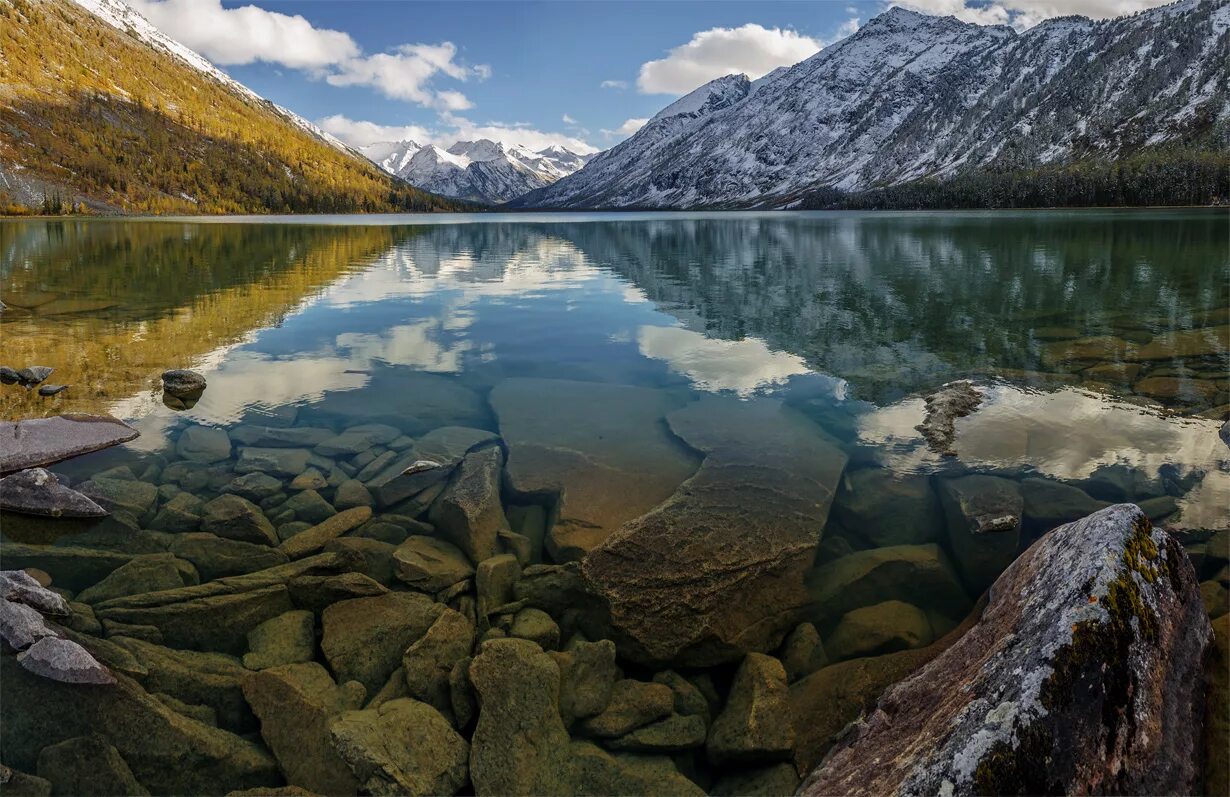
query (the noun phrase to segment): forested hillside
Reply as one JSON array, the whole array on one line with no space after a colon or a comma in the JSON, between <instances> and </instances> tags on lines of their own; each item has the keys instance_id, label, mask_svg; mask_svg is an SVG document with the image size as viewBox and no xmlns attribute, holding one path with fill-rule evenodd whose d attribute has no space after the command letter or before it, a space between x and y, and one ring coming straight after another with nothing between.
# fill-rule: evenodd
<instances>
[{"instance_id":1,"label":"forested hillside","mask_svg":"<svg viewBox=\"0 0 1230 797\"><path fill-rule=\"evenodd\" d=\"M39 210L69 210L79 203L97 209L155 213L373 212L460 209L460 203L414 189L355 154L344 151L291 122L271 104L253 97L106 23L67 0L0 0L0 212L20 210L22 205Z\"/></svg>"},{"instance_id":2,"label":"forested hillside","mask_svg":"<svg viewBox=\"0 0 1230 797\"><path fill-rule=\"evenodd\" d=\"M849 193L824 187L805 194L799 206L806 209L905 209L1165 206L1230 205L1230 152L1197 150L1182 148L1162 148L1144 151L1121 160L1085 160L1070 164L1054 164L1028 169L987 169L962 173L949 180L925 179Z\"/></svg>"}]
</instances>

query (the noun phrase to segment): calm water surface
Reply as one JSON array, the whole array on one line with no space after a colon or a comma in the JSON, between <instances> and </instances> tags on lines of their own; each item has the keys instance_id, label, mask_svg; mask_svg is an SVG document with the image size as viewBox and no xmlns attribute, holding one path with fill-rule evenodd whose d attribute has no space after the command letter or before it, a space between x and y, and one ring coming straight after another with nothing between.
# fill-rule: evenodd
<instances>
[{"instance_id":1,"label":"calm water surface","mask_svg":"<svg viewBox=\"0 0 1230 797\"><path fill-rule=\"evenodd\" d=\"M820 569L859 550L904 543L949 546L948 482L973 474L1000 476L1025 498L1018 546L1099 501L1143 501L1156 519L1183 530L1230 526L1230 452L1216 432L1230 410L1230 221L1224 211L1088 211L1011 213L582 214L202 220L39 220L0 223L0 286L3 365L53 365L52 382L72 385L57 398L41 398L15 386L0 387L0 415L10 419L71 412L108 412L128 420L142 432L133 443L56 466L76 483L117 465L160 485L189 483L169 474L181 431L194 424L227 429L238 454L253 425L293 426L338 432L360 424L390 424L411 442L444 425L490 430L537 429L549 444L629 470L661 468L663 495L619 495L640 509L601 508L599 521L621 522L659 502L697 465L694 447L673 437L666 415L702 400L780 406L807 419L809 431L847 456L816 563ZM972 378L986 396L982 408L957 423L956 458L930 452L918 431L926 394L955 378ZM170 367L194 367L209 379L203 398L187 410L164 405L158 375ZM967 605L924 606L931 626L913 637L921 645L954 625L990 576L962 571ZM48 544L59 532L8 520L4 539ZM232 478L232 458L190 488L207 502ZM376 443L370 451L317 463L354 473L387 449ZM549 540L538 562L576 558L572 542ZM846 637L830 659L884 652ZM842 613L819 606L812 616L827 639ZM505 484L510 519L518 506L554 499L520 494ZM158 505L141 507L143 529L153 526ZM739 438L756 445L755 412ZM927 598L891 590L884 597L926 603ZM273 503L275 525L295 516ZM596 508L609 502L599 492L586 493ZM326 498L344 475L330 474ZM677 463L661 464L665 444Z\"/></svg>"}]
</instances>

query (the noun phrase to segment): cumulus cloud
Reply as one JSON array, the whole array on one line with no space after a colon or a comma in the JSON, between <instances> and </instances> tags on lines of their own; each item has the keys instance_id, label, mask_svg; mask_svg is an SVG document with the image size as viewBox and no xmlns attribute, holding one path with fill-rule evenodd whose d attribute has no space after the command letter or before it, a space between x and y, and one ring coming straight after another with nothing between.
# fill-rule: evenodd
<instances>
[{"instance_id":1,"label":"cumulus cloud","mask_svg":"<svg viewBox=\"0 0 1230 797\"><path fill-rule=\"evenodd\" d=\"M574 125L578 122L568 114L564 113L562 116L562 120L565 124L570 125Z\"/></svg>"},{"instance_id":2,"label":"cumulus cloud","mask_svg":"<svg viewBox=\"0 0 1230 797\"><path fill-rule=\"evenodd\" d=\"M339 113L316 120L316 124L322 129L346 143L356 147L362 147L381 142L413 140L422 144L433 140L435 133L427 128L417 125L396 126L392 125L382 125L368 121L353 120Z\"/></svg>"},{"instance_id":3,"label":"cumulus cloud","mask_svg":"<svg viewBox=\"0 0 1230 797\"><path fill-rule=\"evenodd\" d=\"M603 129L601 132L609 137L624 137L631 136L649 122L649 118L629 118L622 123L619 127L613 130Z\"/></svg>"},{"instance_id":4,"label":"cumulus cloud","mask_svg":"<svg viewBox=\"0 0 1230 797\"><path fill-rule=\"evenodd\" d=\"M470 66L457 60L457 48L452 42L404 44L383 53L365 54L347 32L314 27L305 17L269 11L252 5L225 9L219 0L129 0L130 4L159 29L220 65L243 65L260 61L308 71L314 78L323 78L333 86L367 86L389 97L447 111L459 111L474 107L467 97L457 90L435 90L430 84L438 75L460 81L486 79L492 74L489 66L482 64Z\"/></svg>"},{"instance_id":5,"label":"cumulus cloud","mask_svg":"<svg viewBox=\"0 0 1230 797\"><path fill-rule=\"evenodd\" d=\"M143 15L157 28L220 65L240 65L263 61L298 69L322 68L359 55L360 49L353 39L345 32L314 27L304 16L271 12L253 5L224 9L220 0L126 0L129 4Z\"/></svg>"},{"instance_id":6,"label":"cumulus cloud","mask_svg":"<svg viewBox=\"0 0 1230 797\"><path fill-rule=\"evenodd\" d=\"M672 49L665 58L649 61L640 66L637 85L642 93L684 94L716 78L735 73L744 73L755 79L781 66L790 66L814 54L823 46L823 42L788 29L766 28L758 24L750 23L737 28L714 28L696 33L689 42Z\"/></svg>"},{"instance_id":7,"label":"cumulus cloud","mask_svg":"<svg viewBox=\"0 0 1230 797\"><path fill-rule=\"evenodd\" d=\"M365 86L373 88L389 97L445 110L464 110L473 106L462 93L455 91L436 91L430 88L429 81L439 73L462 82L471 78L482 79L490 74L489 68L467 66L456 61L457 49L450 41L434 45L420 44L404 44L390 52L346 59L336 66L336 71L326 76L326 81L333 86Z\"/></svg>"},{"instance_id":8,"label":"cumulus cloud","mask_svg":"<svg viewBox=\"0 0 1230 797\"><path fill-rule=\"evenodd\" d=\"M600 83L601 88L608 89L614 89L623 90L628 88L629 86L628 82L623 80L605 80Z\"/></svg>"},{"instance_id":9,"label":"cumulus cloud","mask_svg":"<svg viewBox=\"0 0 1230 797\"><path fill-rule=\"evenodd\" d=\"M970 0L895 0L893 4L924 13L956 17L965 21L980 24L1008 24L1020 29L1029 28L1048 18L1071 15L1081 15L1096 19L1103 19L1131 14L1167 3L1173 0L997 0L975 3Z\"/></svg>"},{"instance_id":10,"label":"cumulus cloud","mask_svg":"<svg viewBox=\"0 0 1230 797\"><path fill-rule=\"evenodd\" d=\"M575 135L539 130L527 124L491 122L480 124L450 113L445 112L440 115L441 126L429 128L417 125L382 125L368 121L351 119L340 114L324 117L315 122L323 129L351 146L362 147L381 142L412 140L420 144L433 143L446 148L459 140L491 139L509 145L518 145L536 151L555 144L581 154L589 154L599 150Z\"/></svg>"}]
</instances>

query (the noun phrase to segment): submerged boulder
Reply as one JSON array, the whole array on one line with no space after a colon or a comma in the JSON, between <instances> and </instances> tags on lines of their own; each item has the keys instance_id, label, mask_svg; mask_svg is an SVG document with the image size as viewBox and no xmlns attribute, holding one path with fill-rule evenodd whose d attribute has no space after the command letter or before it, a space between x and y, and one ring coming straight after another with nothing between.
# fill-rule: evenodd
<instances>
[{"instance_id":1,"label":"submerged boulder","mask_svg":"<svg viewBox=\"0 0 1230 797\"><path fill-rule=\"evenodd\" d=\"M1015 481L995 476L977 474L940 482L940 492L948 523L948 539L966 585L973 594L979 593L992 583L999 574L1016 556L1019 544L1023 500L1019 486Z\"/></svg>"},{"instance_id":2,"label":"submerged boulder","mask_svg":"<svg viewBox=\"0 0 1230 797\"><path fill-rule=\"evenodd\" d=\"M472 561L478 562L495 555L500 532L509 530L500 499L500 490L503 461L503 452L499 447L491 446L466 455L454 473L444 491L431 507L430 518L440 536L451 542L468 555Z\"/></svg>"},{"instance_id":3,"label":"submerged boulder","mask_svg":"<svg viewBox=\"0 0 1230 797\"><path fill-rule=\"evenodd\" d=\"M962 617L971 603L950 561L938 544L893 546L854 552L816 569L809 577L815 617L819 623L834 621L852 610L890 600L927 605L949 616Z\"/></svg>"},{"instance_id":4,"label":"submerged boulder","mask_svg":"<svg viewBox=\"0 0 1230 797\"><path fill-rule=\"evenodd\" d=\"M788 759L793 752L794 732L787 718L788 694L786 673L780 662L772 656L749 652L737 671L726 704L709 729L706 748L710 762L716 764L737 764Z\"/></svg>"},{"instance_id":5,"label":"submerged boulder","mask_svg":"<svg viewBox=\"0 0 1230 797\"><path fill-rule=\"evenodd\" d=\"M546 545L556 561L576 560L594 548L625 523L645 513L671 496L696 469L698 459L668 433L662 419L682 403L678 396L664 391L605 383L513 377L497 384L489 398L499 420L501 434L508 447L507 480L513 492L540 500L558 498L558 515L550 530Z\"/></svg>"},{"instance_id":6,"label":"submerged boulder","mask_svg":"<svg viewBox=\"0 0 1230 797\"><path fill-rule=\"evenodd\" d=\"M1198 789L1204 690L1201 669L1211 634L1188 559L1173 538L1153 528L1138 507L1120 503L1052 531L1023 554L992 586L987 607L978 623L946 651L881 697L879 705L803 784L800 794L1175 793Z\"/></svg>"},{"instance_id":7,"label":"submerged boulder","mask_svg":"<svg viewBox=\"0 0 1230 797\"><path fill-rule=\"evenodd\" d=\"M98 735L89 735L66 740L43 749L38 756L38 774L52 783L53 794L86 797L93 795L149 795L148 791L139 783L116 748Z\"/></svg>"},{"instance_id":8,"label":"submerged boulder","mask_svg":"<svg viewBox=\"0 0 1230 797\"><path fill-rule=\"evenodd\" d=\"M403 654L412 643L424 636L447 607L417 593L391 592L378 596L352 599L333 604L323 611L321 648L332 669L340 680L356 680L363 684L370 694L375 694L402 663Z\"/></svg>"},{"instance_id":9,"label":"submerged boulder","mask_svg":"<svg viewBox=\"0 0 1230 797\"><path fill-rule=\"evenodd\" d=\"M798 621L807 597L803 576L811 566L847 456L808 418L773 401L743 402L733 398L705 397L667 416L676 435L706 455L699 469L666 503L626 524L587 555L581 566L590 589L609 605L610 624L621 653L636 661L702 666L740 659L746 652L772 650Z\"/></svg>"}]
</instances>

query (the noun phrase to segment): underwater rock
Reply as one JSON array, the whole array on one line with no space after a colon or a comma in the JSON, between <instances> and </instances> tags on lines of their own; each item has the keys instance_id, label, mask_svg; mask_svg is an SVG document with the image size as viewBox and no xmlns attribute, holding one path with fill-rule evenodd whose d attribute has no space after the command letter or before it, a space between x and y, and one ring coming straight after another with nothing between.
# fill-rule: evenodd
<instances>
[{"instance_id":1,"label":"underwater rock","mask_svg":"<svg viewBox=\"0 0 1230 797\"><path fill-rule=\"evenodd\" d=\"M157 700L127 676L116 674L116 684L103 688L58 683L31 674L16 664L15 657L0 655L0 690L5 700L5 721L0 724L0 744L10 765L33 770L40 751L47 746L75 737L98 734L118 750L137 779L150 791L160 794L207 794L237 788L276 784L281 781L274 760L258 745L226 732L187 718Z\"/></svg>"},{"instance_id":2,"label":"underwater rock","mask_svg":"<svg viewBox=\"0 0 1230 797\"><path fill-rule=\"evenodd\" d=\"M295 520L304 521L315 524L321 523L337 513L335 509L314 489L306 489L294 494L282 505L281 509L291 510Z\"/></svg>"},{"instance_id":3,"label":"underwater rock","mask_svg":"<svg viewBox=\"0 0 1230 797\"><path fill-rule=\"evenodd\" d=\"M862 656L869 656L925 646L934 640L931 625L925 613L914 605L896 599L856 609L844 615L828 637L825 648L827 654L838 660Z\"/></svg>"},{"instance_id":4,"label":"underwater rock","mask_svg":"<svg viewBox=\"0 0 1230 797\"><path fill-rule=\"evenodd\" d=\"M531 607L525 607L516 612L507 630L509 636L526 639L534 642L545 650L549 651L558 647L561 633L559 627L547 613L539 609Z\"/></svg>"},{"instance_id":5,"label":"underwater rock","mask_svg":"<svg viewBox=\"0 0 1230 797\"><path fill-rule=\"evenodd\" d=\"M470 620L455 610L445 609L424 635L407 648L402 658L402 664L408 695L435 708L447 717L452 714L449 678L451 671L457 663L470 656L475 641L475 629Z\"/></svg>"},{"instance_id":6,"label":"underwater rock","mask_svg":"<svg viewBox=\"0 0 1230 797\"><path fill-rule=\"evenodd\" d=\"M800 782L800 778L792 763L779 763L757 768L741 769L734 773L725 775L715 782L709 792L712 797L781 797L794 794Z\"/></svg>"},{"instance_id":7,"label":"underwater rock","mask_svg":"<svg viewBox=\"0 0 1230 797\"><path fill-rule=\"evenodd\" d=\"M858 551L817 568L809 577L812 592L813 612L817 621L835 620L854 609L888 600L901 600L909 603L924 604L950 616L963 616L971 602L948 558L937 544L913 546L895 546Z\"/></svg>"},{"instance_id":8,"label":"underwater rock","mask_svg":"<svg viewBox=\"0 0 1230 797\"><path fill-rule=\"evenodd\" d=\"M511 602L514 597L514 588L521 575L521 568L515 557L510 554L500 554L479 562L475 572L475 589L480 629L484 631L488 615L494 610Z\"/></svg>"},{"instance_id":9,"label":"underwater rock","mask_svg":"<svg viewBox=\"0 0 1230 797\"><path fill-rule=\"evenodd\" d=\"M182 587L200 582L198 574L193 564L170 553L139 555L115 570L98 583L78 593L76 600L89 604L95 604L112 599L132 595Z\"/></svg>"},{"instance_id":10,"label":"underwater rock","mask_svg":"<svg viewBox=\"0 0 1230 797\"><path fill-rule=\"evenodd\" d=\"M350 572L333 575L302 575L288 581L288 588L295 606L318 614L332 604L345 600L383 595L390 591L384 586L363 573Z\"/></svg>"},{"instance_id":11,"label":"underwater rock","mask_svg":"<svg viewBox=\"0 0 1230 797\"><path fill-rule=\"evenodd\" d=\"M401 698L382 703L378 708L343 713L331 721L329 731L338 754L350 767L365 794L416 797L456 794L467 782L470 746L437 710L426 704L409 698Z\"/></svg>"},{"instance_id":12,"label":"underwater rock","mask_svg":"<svg viewBox=\"0 0 1230 797\"><path fill-rule=\"evenodd\" d=\"M977 409L983 399L983 394L979 391L966 379L945 384L938 390L924 398L926 409L924 421L915 428L922 433L932 451L949 456L955 456L953 445L955 438L955 423L958 418L967 416Z\"/></svg>"},{"instance_id":13,"label":"underwater rock","mask_svg":"<svg viewBox=\"0 0 1230 797\"><path fill-rule=\"evenodd\" d=\"M46 366L28 366L18 370L17 374L22 385L28 388L32 387L44 381L54 372L54 368Z\"/></svg>"},{"instance_id":14,"label":"underwater rock","mask_svg":"<svg viewBox=\"0 0 1230 797\"><path fill-rule=\"evenodd\" d=\"M208 464L228 459L231 453L231 441L226 431L220 428L192 425L182 430L176 443L176 452L180 458L191 461L200 462Z\"/></svg>"},{"instance_id":15,"label":"underwater rock","mask_svg":"<svg viewBox=\"0 0 1230 797\"><path fill-rule=\"evenodd\" d=\"M1020 526L1023 509L1023 500L1018 482L999 477L977 474L954 479L939 480L939 490L947 518L949 542L965 583L972 594L978 594L988 586L1016 556L1020 541Z\"/></svg>"},{"instance_id":16,"label":"underwater rock","mask_svg":"<svg viewBox=\"0 0 1230 797\"><path fill-rule=\"evenodd\" d=\"M148 625L159 628L168 646L241 655L247 649L247 633L265 621L293 609L286 586L279 584L232 594L217 594L158 605L117 605L117 600L95 606L97 617L137 625ZM213 582L183 589L187 591L212 586ZM120 599L127 602L142 596Z\"/></svg>"},{"instance_id":17,"label":"underwater rock","mask_svg":"<svg viewBox=\"0 0 1230 797\"><path fill-rule=\"evenodd\" d=\"M1214 633L1214 638L1206 668L1209 687L1205 720L1205 773L1204 794L1217 795L1230 793L1230 760L1225 755L1225 751L1230 748L1230 614L1223 614L1211 622Z\"/></svg>"},{"instance_id":18,"label":"underwater rock","mask_svg":"<svg viewBox=\"0 0 1230 797\"><path fill-rule=\"evenodd\" d=\"M56 636L56 632L48 625L42 615L32 607L4 598L0 598L0 638L14 650L24 650L40 639L51 636Z\"/></svg>"},{"instance_id":19,"label":"underwater rock","mask_svg":"<svg viewBox=\"0 0 1230 797\"><path fill-rule=\"evenodd\" d=\"M63 596L51 590L28 571L37 568L28 568L20 570L0 570L0 597L29 606L44 614L59 617L68 617L73 611Z\"/></svg>"},{"instance_id":20,"label":"underwater rock","mask_svg":"<svg viewBox=\"0 0 1230 797\"><path fill-rule=\"evenodd\" d=\"M263 472L252 472L236 477L223 487L223 492L232 493L254 502L258 502L280 492L282 488L282 481Z\"/></svg>"},{"instance_id":21,"label":"underwater rock","mask_svg":"<svg viewBox=\"0 0 1230 797\"><path fill-rule=\"evenodd\" d=\"M372 517L372 511L370 507L363 506L354 508L335 514L282 542L278 549L292 559L301 557L317 552L328 542L361 525Z\"/></svg>"},{"instance_id":22,"label":"underwater rock","mask_svg":"<svg viewBox=\"0 0 1230 797\"><path fill-rule=\"evenodd\" d=\"M472 561L479 562L494 555L500 532L509 528L500 499L501 476L503 465L503 451L498 447L492 446L466 455L451 477L443 492L432 505L429 517L439 535L466 553Z\"/></svg>"},{"instance_id":23,"label":"underwater rock","mask_svg":"<svg viewBox=\"0 0 1230 797\"><path fill-rule=\"evenodd\" d=\"M312 661L315 653L314 615L311 611L295 610L270 619L252 629L248 634L249 652L243 656L243 666L251 670L260 670L283 665Z\"/></svg>"},{"instance_id":24,"label":"underwater rock","mask_svg":"<svg viewBox=\"0 0 1230 797\"><path fill-rule=\"evenodd\" d=\"M808 601L803 576L809 570L847 457L836 444L808 418L774 401L743 402L733 398L707 396L667 416L671 430L706 457L697 472L665 503L622 527L586 556L581 566L589 589L609 604L611 629L622 654L637 662L706 666L740 659L748 650L772 650L800 619L800 608Z\"/></svg>"},{"instance_id":25,"label":"underwater rock","mask_svg":"<svg viewBox=\"0 0 1230 797\"><path fill-rule=\"evenodd\" d=\"M181 398L198 394L206 388L207 383L203 375L195 371L183 369L176 369L163 372L161 376L164 393Z\"/></svg>"},{"instance_id":26,"label":"underwater rock","mask_svg":"<svg viewBox=\"0 0 1230 797\"><path fill-rule=\"evenodd\" d=\"M363 482L357 479L347 479L337 486L333 502L334 507L340 511L352 508L373 506L374 500L371 494Z\"/></svg>"},{"instance_id":27,"label":"underwater rock","mask_svg":"<svg viewBox=\"0 0 1230 797\"><path fill-rule=\"evenodd\" d=\"M311 662L269 668L249 676L243 683L243 694L259 719L261 736L275 757L288 783L321 795L355 795L359 785L346 762L338 755L328 729L331 718L343 712L360 708L366 692L355 682L340 688L322 665Z\"/></svg>"},{"instance_id":28,"label":"underwater rock","mask_svg":"<svg viewBox=\"0 0 1230 797\"><path fill-rule=\"evenodd\" d=\"M0 788L7 797L51 797L52 785L50 781L39 777L15 770L0 763Z\"/></svg>"},{"instance_id":29,"label":"underwater rock","mask_svg":"<svg viewBox=\"0 0 1230 797\"><path fill-rule=\"evenodd\" d=\"M944 526L939 501L927 476L895 473L882 468L864 468L847 473L833 505L833 516L847 528L877 547L935 542Z\"/></svg>"},{"instance_id":30,"label":"underwater rock","mask_svg":"<svg viewBox=\"0 0 1230 797\"><path fill-rule=\"evenodd\" d=\"M13 421L0 421L0 474L45 465L126 442L136 438L140 432L121 421L106 415L67 414L53 417Z\"/></svg>"},{"instance_id":31,"label":"underwater rock","mask_svg":"<svg viewBox=\"0 0 1230 797\"><path fill-rule=\"evenodd\" d=\"M236 474L261 473L271 476L293 477L304 471L308 466L308 461L311 455L308 450L300 448L252 447L252 446L239 447L239 455L234 469Z\"/></svg>"},{"instance_id":32,"label":"underwater rock","mask_svg":"<svg viewBox=\"0 0 1230 797\"><path fill-rule=\"evenodd\" d=\"M195 567L205 582L229 576L236 576L261 571L287 563L288 559L284 553L266 545L221 538L215 535L201 532L176 534L169 551L175 556L189 562Z\"/></svg>"},{"instance_id":33,"label":"underwater rock","mask_svg":"<svg viewBox=\"0 0 1230 797\"><path fill-rule=\"evenodd\" d=\"M1194 573L1177 542L1150 524L1137 507L1120 503L1052 531L1031 547L995 582L980 621L941 655L883 695L875 711L858 725L799 789L803 795L920 793L1156 793L1191 792L1198 787L1204 695L1202 665L1211 630L1197 594Z\"/></svg>"},{"instance_id":34,"label":"underwater rock","mask_svg":"<svg viewBox=\"0 0 1230 797\"><path fill-rule=\"evenodd\" d=\"M122 513L138 524L151 520L158 501L157 487L151 483L128 477L107 477L101 474L80 484L77 490L111 512L118 514Z\"/></svg>"},{"instance_id":35,"label":"underwater rock","mask_svg":"<svg viewBox=\"0 0 1230 797\"><path fill-rule=\"evenodd\" d=\"M94 584L131 559L130 555L97 549L72 546L31 545L17 542L0 542L0 560L6 568L16 570L36 568L50 574L57 586L71 590L81 590Z\"/></svg>"},{"instance_id":36,"label":"underwater rock","mask_svg":"<svg viewBox=\"0 0 1230 797\"><path fill-rule=\"evenodd\" d=\"M149 793L137 780L116 748L96 734L71 739L46 747L39 753L37 768L39 775L53 784L53 794L86 797L90 795L138 795L147 797Z\"/></svg>"},{"instance_id":37,"label":"underwater rock","mask_svg":"<svg viewBox=\"0 0 1230 797\"><path fill-rule=\"evenodd\" d=\"M319 472L316 468L310 467L298 475L290 482L289 489L297 491L308 490L319 490L324 489L328 486L328 482L324 475Z\"/></svg>"},{"instance_id":38,"label":"underwater rock","mask_svg":"<svg viewBox=\"0 0 1230 797\"><path fill-rule=\"evenodd\" d=\"M1077 487L1046 479L1032 477L1024 479L1020 482L1020 490L1023 500L1023 518L1047 530L1061 524L1078 519L1109 505L1109 503L1095 499Z\"/></svg>"},{"instance_id":39,"label":"underwater rock","mask_svg":"<svg viewBox=\"0 0 1230 797\"><path fill-rule=\"evenodd\" d=\"M498 436L487 430L453 426L445 426L430 431L414 443L413 447L393 460L366 482L379 506L384 507L396 504L448 479L454 469L468 452L498 440Z\"/></svg>"},{"instance_id":40,"label":"underwater rock","mask_svg":"<svg viewBox=\"0 0 1230 797\"><path fill-rule=\"evenodd\" d=\"M606 740L605 744L609 749L629 752L666 754L677 753L704 746L706 739L707 729L704 717L697 715L686 715L672 714L667 717L639 727L620 737Z\"/></svg>"},{"instance_id":41,"label":"underwater rock","mask_svg":"<svg viewBox=\"0 0 1230 797\"><path fill-rule=\"evenodd\" d=\"M789 633L783 643L778 657L787 675L787 682L791 683L825 666L828 662L827 651L815 626L809 622L802 622Z\"/></svg>"},{"instance_id":42,"label":"underwater rock","mask_svg":"<svg viewBox=\"0 0 1230 797\"><path fill-rule=\"evenodd\" d=\"M513 377L495 385L489 400L498 418L501 433L509 452L506 474L512 492L536 500L559 499L558 517L551 528L547 545L556 562L579 559L623 525L668 499L697 468L697 458L669 434L663 423L664 416L682 405L680 397L663 391L605 383Z\"/></svg>"},{"instance_id":43,"label":"underwater rock","mask_svg":"<svg viewBox=\"0 0 1230 797\"><path fill-rule=\"evenodd\" d=\"M1134 361L1167 360L1182 357L1225 356L1227 348L1227 340L1230 340L1230 326L1223 325L1165 332L1154 336L1150 342L1129 353L1125 359Z\"/></svg>"},{"instance_id":44,"label":"underwater rock","mask_svg":"<svg viewBox=\"0 0 1230 797\"><path fill-rule=\"evenodd\" d=\"M201 499L185 491L177 494L163 504L149 524L151 528L176 533L181 533L195 531L200 528L203 503Z\"/></svg>"},{"instance_id":45,"label":"underwater rock","mask_svg":"<svg viewBox=\"0 0 1230 797\"><path fill-rule=\"evenodd\" d=\"M332 670L343 681L355 680L363 684L370 694L375 694L402 663L402 656L409 646L424 635L447 607L417 593L391 592L384 595L346 600L327 607L322 613L323 634L320 646Z\"/></svg>"},{"instance_id":46,"label":"underwater rock","mask_svg":"<svg viewBox=\"0 0 1230 797\"><path fill-rule=\"evenodd\" d=\"M273 426L249 425L244 424L230 431L231 437L243 445L261 447L312 448L335 435L330 429L298 426L279 427Z\"/></svg>"},{"instance_id":47,"label":"underwater rock","mask_svg":"<svg viewBox=\"0 0 1230 797\"><path fill-rule=\"evenodd\" d=\"M569 645L566 651L548 653L560 669L559 711L565 724L570 725L576 720L598 715L608 707L619 672L616 662L616 647L609 639L592 642L578 640Z\"/></svg>"},{"instance_id":48,"label":"underwater rock","mask_svg":"<svg viewBox=\"0 0 1230 797\"><path fill-rule=\"evenodd\" d=\"M134 677L150 692L169 695L187 704L209 706L219 726L234 732L245 732L255 727L255 720L242 694L242 683L249 673L236 658L219 653L179 650L135 638L115 637L112 641L130 653L146 672Z\"/></svg>"},{"instance_id":49,"label":"underwater rock","mask_svg":"<svg viewBox=\"0 0 1230 797\"><path fill-rule=\"evenodd\" d=\"M672 690L664 684L642 682L630 679L623 679L614 683L607 706L599 713L580 722L578 728L582 734L600 738L614 738L623 736L638 728L669 716L673 712L674 698Z\"/></svg>"},{"instance_id":50,"label":"underwater rock","mask_svg":"<svg viewBox=\"0 0 1230 797\"><path fill-rule=\"evenodd\" d=\"M794 734L791 723L787 721L788 694L786 674L780 662L773 657L757 653L748 653L737 671L725 706L710 727L706 747L707 759L716 766L788 759L793 752Z\"/></svg>"},{"instance_id":51,"label":"underwater rock","mask_svg":"<svg viewBox=\"0 0 1230 797\"><path fill-rule=\"evenodd\" d=\"M106 518L107 512L89 497L63 485L51 472L37 466L0 479L0 509L51 518Z\"/></svg>"},{"instance_id":52,"label":"underwater rock","mask_svg":"<svg viewBox=\"0 0 1230 797\"><path fill-rule=\"evenodd\" d=\"M261 545L277 546L279 542L275 529L259 507L246 499L234 494L223 494L203 505L202 509L201 530L223 538Z\"/></svg>"},{"instance_id":53,"label":"underwater rock","mask_svg":"<svg viewBox=\"0 0 1230 797\"><path fill-rule=\"evenodd\" d=\"M552 659L532 642L518 639L496 639L483 643L470 665L469 676L477 695L480 708L476 727L471 741L470 772L476 795L571 794L569 737L558 711L559 669Z\"/></svg>"},{"instance_id":54,"label":"underwater rock","mask_svg":"<svg viewBox=\"0 0 1230 797\"><path fill-rule=\"evenodd\" d=\"M671 758L664 755L647 755L636 753L610 753L587 741L573 741L566 750L569 762L567 774L568 782L561 794L583 794L642 795L646 797L704 797L705 792L681 773Z\"/></svg>"},{"instance_id":55,"label":"underwater rock","mask_svg":"<svg viewBox=\"0 0 1230 797\"><path fill-rule=\"evenodd\" d=\"M462 551L450 543L431 537L415 535L407 538L393 553L394 568L397 578L416 589L428 592L436 592L473 576L476 570Z\"/></svg>"}]
</instances>

